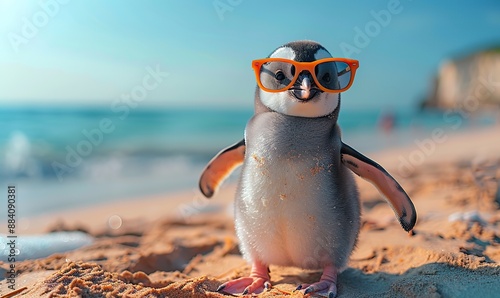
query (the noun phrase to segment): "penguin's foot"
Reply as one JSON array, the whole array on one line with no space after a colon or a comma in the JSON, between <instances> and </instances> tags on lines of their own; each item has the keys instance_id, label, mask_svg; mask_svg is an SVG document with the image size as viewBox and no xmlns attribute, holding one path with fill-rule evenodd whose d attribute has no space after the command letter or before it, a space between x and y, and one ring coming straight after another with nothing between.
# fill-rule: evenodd
<instances>
[{"instance_id":1,"label":"penguin's foot","mask_svg":"<svg viewBox=\"0 0 500 298\"><path fill-rule=\"evenodd\" d=\"M300 284L297 288L297 290L305 289L304 294L309 294L319 292L327 292L328 298L332 298L336 297L337 293L337 278L338 270L333 266L330 265L325 267L322 275L319 282L311 284Z\"/></svg>"},{"instance_id":2,"label":"penguin's foot","mask_svg":"<svg viewBox=\"0 0 500 298\"><path fill-rule=\"evenodd\" d=\"M271 287L270 280L269 272L269 268L259 262L254 262L252 266L250 277L244 277L237 279L229 281L225 283L218 287L217 292L223 292L231 294L236 294L241 293L244 295L252 293L256 293L257 294L269 289Z\"/></svg>"}]
</instances>

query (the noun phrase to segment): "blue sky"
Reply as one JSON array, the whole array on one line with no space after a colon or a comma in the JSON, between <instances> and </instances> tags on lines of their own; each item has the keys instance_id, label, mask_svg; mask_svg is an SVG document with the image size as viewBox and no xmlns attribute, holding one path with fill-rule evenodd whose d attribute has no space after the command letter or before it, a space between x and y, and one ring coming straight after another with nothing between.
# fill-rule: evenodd
<instances>
[{"instance_id":1,"label":"blue sky","mask_svg":"<svg viewBox=\"0 0 500 298\"><path fill-rule=\"evenodd\" d=\"M278 46L291 40L312 39L322 43L334 56L358 59L360 64L355 83L343 98L343 107L387 107L396 108L413 106L424 96L439 65L445 59L495 44L500 45L500 4L499 0L461 1L386 0L382 1L271 1L225 0L208 1L52 0L30 1L0 0L0 105L91 105L110 106L115 100L122 100L142 86L152 68L168 74L157 84L147 78L150 87L137 104L143 106L189 106L252 107L255 82L250 64L251 60L265 57Z\"/></svg>"}]
</instances>

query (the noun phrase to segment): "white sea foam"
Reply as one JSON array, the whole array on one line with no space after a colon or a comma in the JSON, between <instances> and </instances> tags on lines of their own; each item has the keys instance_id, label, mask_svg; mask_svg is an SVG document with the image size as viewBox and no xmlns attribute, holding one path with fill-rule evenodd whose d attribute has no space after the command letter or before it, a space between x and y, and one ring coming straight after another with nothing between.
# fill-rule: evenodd
<instances>
[{"instance_id":1,"label":"white sea foam","mask_svg":"<svg viewBox=\"0 0 500 298\"><path fill-rule=\"evenodd\" d=\"M21 261L31 259L36 259L43 258L55 253L60 253L70 251L91 244L94 239L86 233L75 231L69 232L57 232L41 235L18 236L17 238L7 238L7 235L0 235L0 261L8 262L11 254L11 248L9 244L11 240L15 240L15 248L13 247L15 257L15 261Z\"/></svg>"}]
</instances>

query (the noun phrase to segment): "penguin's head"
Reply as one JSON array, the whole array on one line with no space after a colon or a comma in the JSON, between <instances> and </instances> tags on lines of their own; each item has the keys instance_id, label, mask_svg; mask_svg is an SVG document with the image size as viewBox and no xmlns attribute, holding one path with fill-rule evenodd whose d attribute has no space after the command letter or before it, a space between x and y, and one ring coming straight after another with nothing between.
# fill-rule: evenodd
<instances>
[{"instance_id":1,"label":"penguin's head","mask_svg":"<svg viewBox=\"0 0 500 298\"><path fill-rule=\"evenodd\" d=\"M321 82L322 86L339 86L338 70L335 63L326 63L318 65L314 69L316 80L314 80L313 75L309 70L301 70L297 77L296 74L296 67L289 63L277 61L261 65L259 75L261 87L257 86L256 95L256 106L263 105L273 111L286 115L311 118L320 117L332 114L337 108L340 102L340 92L331 91L326 92L319 88L317 82ZM332 58L331 54L322 46L318 43L311 41L294 41L286 44L278 48L270 54L268 58L279 58L291 60L299 62L312 62L321 59L328 58ZM262 87L278 89L288 85L287 89L279 92L270 92L262 89ZM338 88L332 87L328 89L336 89ZM294 77L296 80L292 83Z\"/></svg>"}]
</instances>

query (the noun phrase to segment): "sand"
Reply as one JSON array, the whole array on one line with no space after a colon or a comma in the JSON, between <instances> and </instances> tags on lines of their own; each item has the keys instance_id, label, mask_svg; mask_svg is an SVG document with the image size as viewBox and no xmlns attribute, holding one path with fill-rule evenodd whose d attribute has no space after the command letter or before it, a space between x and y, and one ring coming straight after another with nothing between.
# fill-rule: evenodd
<instances>
[{"instance_id":1,"label":"sand","mask_svg":"<svg viewBox=\"0 0 500 298\"><path fill-rule=\"evenodd\" d=\"M389 170L407 191L416 206L419 218L413 234L407 234L399 225L390 208L371 185L358 179L363 209L361 230L357 247L351 257L348 268L340 274L338 284L338 297L500 297L500 200L498 190L500 175L500 126L456 134L448 134L444 142L436 143L425 150L416 145L401 149L387 150L371 156ZM52 231L84 231L96 238L93 244L70 252L60 253L36 260L28 260L16 263L20 274L16 280L16 289L26 288L20 293L12 294L17 297L232 297L214 291L225 281L249 274L250 267L242 258L238 250L232 216L232 202L235 186L229 183L213 198L207 201L196 190L167 196L144 198L120 204L110 204L30 219L22 233L46 233ZM257 296L260 297L303 297L302 291L294 291L298 283L310 283L319 280L322 271L309 271L296 268L271 266L272 289ZM3 279L0 286L0 296L11 293ZM8 270L8 263L0 263L0 272Z\"/></svg>"}]
</instances>

